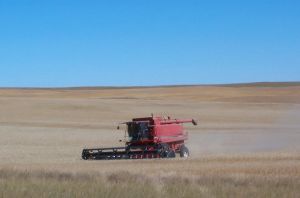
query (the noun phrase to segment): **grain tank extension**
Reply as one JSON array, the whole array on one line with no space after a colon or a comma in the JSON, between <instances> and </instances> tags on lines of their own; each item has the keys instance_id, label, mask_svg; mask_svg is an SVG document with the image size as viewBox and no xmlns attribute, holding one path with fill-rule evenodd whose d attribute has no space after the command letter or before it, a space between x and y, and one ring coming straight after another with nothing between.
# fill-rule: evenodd
<instances>
[{"instance_id":1,"label":"grain tank extension","mask_svg":"<svg viewBox=\"0 0 300 198\"><path fill-rule=\"evenodd\" d=\"M188 136L187 132L184 131L183 127L183 123L192 123L195 125L197 125L196 121L192 119L176 119L157 117L153 117L135 118L128 122L122 123L126 125L126 131L128 135L127 140L124 147L101 148L97 148L83 149L82 154L82 159L87 160L101 160L124 159L134 159L157 158L172 158L176 157L176 152L182 157L189 157L189 151L184 143Z\"/></svg>"}]
</instances>

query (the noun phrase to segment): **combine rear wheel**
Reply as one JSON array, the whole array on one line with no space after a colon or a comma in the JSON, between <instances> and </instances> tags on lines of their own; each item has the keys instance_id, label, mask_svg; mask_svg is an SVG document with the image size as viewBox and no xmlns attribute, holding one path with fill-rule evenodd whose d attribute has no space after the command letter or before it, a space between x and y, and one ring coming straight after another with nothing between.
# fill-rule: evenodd
<instances>
[{"instance_id":1,"label":"combine rear wheel","mask_svg":"<svg viewBox=\"0 0 300 198\"><path fill-rule=\"evenodd\" d=\"M180 149L180 157L187 158L188 158L190 154L189 155L189 151L188 148L184 145L182 145Z\"/></svg>"}]
</instances>

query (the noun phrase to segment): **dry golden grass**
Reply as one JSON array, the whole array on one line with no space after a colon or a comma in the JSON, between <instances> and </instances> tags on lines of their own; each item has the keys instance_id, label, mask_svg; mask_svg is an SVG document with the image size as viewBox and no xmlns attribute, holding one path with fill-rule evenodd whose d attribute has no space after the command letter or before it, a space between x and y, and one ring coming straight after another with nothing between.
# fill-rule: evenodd
<instances>
[{"instance_id":1,"label":"dry golden grass","mask_svg":"<svg viewBox=\"0 0 300 198\"><path fill-rule=\"evenodd\" d=\"M87 163L87 167L81 166L81 170L75 171L72 166L62 169L58 168L50 170L33 168L21 170L22 169L4 168L0 170L0 188L3 197L112 197L223 197L297 197L300 192L300 163L299 156L295 155L290 155L282 154L280 155L242 156L228 157L224 156L212 157L205 157L201 159L193 160L172 160L118 161L95 163ZM102 169L106 164L106 169ZM98 166L98 170L94 167Z\"/></svg>"},{"instance_id":2,"label":"dry golden grass","mask_svg":"<svg viewBox=\"0 0 300 198\"><path fill-rule=\"evenodd\" d=\"M0 89L0 197L198 197L297 197L300 193L300 103L300 86L295 84L255 84L253 85L173 87L117 89L86 88L84 89ZM170 160L114 161L84 161L80 159L82 147L121 146L118 140L123 138L123 133L114 129L117 123L136 117L149 115L151 113L158 115L169 115L179 118L196 118L200 124L196 127L186 125L190 137L187 144L191 151L192 156L189 160L175 159Z\"/></svg>"}]
</instances>

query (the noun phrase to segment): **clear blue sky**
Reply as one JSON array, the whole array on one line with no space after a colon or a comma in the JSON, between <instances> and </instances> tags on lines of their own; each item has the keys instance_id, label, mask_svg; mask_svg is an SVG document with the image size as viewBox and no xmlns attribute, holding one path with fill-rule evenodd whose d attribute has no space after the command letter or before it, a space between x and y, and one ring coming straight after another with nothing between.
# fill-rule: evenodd
<instances>
[{"instance_id":1,"label":"clear blue sky","mask_svg":"<svg viewBox=\"0 0 300 198\"><path fill-rule=\"evenodd\" d=\"M161 85L166 84L197 84L265 81L300 81L300 0L253 0L249 1L179 0L138 0L134 1L126 0L51 0L47 1L35 0L0 0L0 87L101 86Z\"/></svg>"}]
</instances>

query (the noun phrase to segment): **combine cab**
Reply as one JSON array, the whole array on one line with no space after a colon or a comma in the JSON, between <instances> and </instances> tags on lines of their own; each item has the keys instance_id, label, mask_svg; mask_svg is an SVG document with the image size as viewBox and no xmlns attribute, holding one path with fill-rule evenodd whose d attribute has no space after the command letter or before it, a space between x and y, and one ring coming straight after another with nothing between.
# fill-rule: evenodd
<instances>
[{"instance_id":1,"label":"combine cab","mask_svg":"<svg viewBox=\"0 0 300 198\"><path fill-rule=\"evenodd\" d=\"M100 160L123 159L133 159L156 158L172 158L176 157L176 153L180 153L180 157L189 157L189 152L188 148L184 145L184 141L187 140L188 135L183 129L183 123L192 123L197 126L197 123L192 119L182 120L176 119L172 119L169 117L165 119L161 117L151 117L139 118L135 118L128 122L122 123L126 125L128 136L128 140L125 144L125 147L101 148L83 149L82 154L82 159L87 160Z\"/></svg>"}]
</instances>

